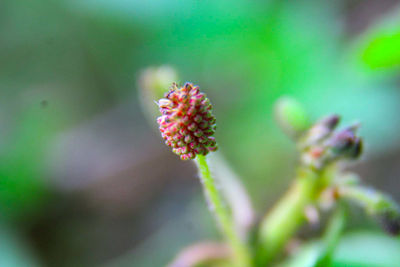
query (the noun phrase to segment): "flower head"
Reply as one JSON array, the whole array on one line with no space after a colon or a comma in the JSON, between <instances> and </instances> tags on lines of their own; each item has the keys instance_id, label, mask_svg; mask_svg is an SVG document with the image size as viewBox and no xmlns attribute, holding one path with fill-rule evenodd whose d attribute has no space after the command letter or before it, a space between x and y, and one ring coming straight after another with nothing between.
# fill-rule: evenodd
<instances>
[{"instance_id":1,"label":"flower head","mask_svg":"<svg viewBox=\"0 0 400 267\"><path fill-rule=\"evenodd\" d=\"M171 87L170 91L165 96L165 98L159 100L158 105L162 115L157 120L163 138L166 144L172 148L174 153L180 156L181 160L194 159L197 154L206 155L210 151L218 150L214 136L216 127L216 118L211 114L212 107L211 103L204 93L200 92L199 87L187 82L183 87L179 87L174 83Z\"/></svg>"}]
</instances>

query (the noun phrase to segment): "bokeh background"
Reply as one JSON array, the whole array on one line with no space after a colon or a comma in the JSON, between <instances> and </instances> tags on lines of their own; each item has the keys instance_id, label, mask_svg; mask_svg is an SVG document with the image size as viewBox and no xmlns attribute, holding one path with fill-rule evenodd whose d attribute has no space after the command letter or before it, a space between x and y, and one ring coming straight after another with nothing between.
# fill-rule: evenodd
<instances>
[{"instance_id":1,"label":"bokeh background","mask_svg":"<svg viewBox=\"0 0 400 267\"><path fill-rule=\"evenodd\" d=\"M139 76L147 67L169 65L178 73L180 82L191 81L200 85L212 100L218 123L217 139L221 152L240 177L250 194L257 212L262 215L287 187L295 168L296 156L294 145L277 127L273 119L273 104L280 96L289 95L300 101L313 119L332 113L342 114L344 122L361 121L366 144L366 152L361 161L353 166L367 182L391 194L400 201L400 3L394 0L349 0L331 1L309 0L288 1L272 0L48 0L26 1L2 0L0 6L0 267L51 266L57 267L116 266L154 267L166 265L181 248L200 240L218 240L218 234L203 198L194 167L188 162L182 162L165 146L156 130L156 124L141 103ZM374 232L380 231L376 223L356 211L348 231L363 229ZM368 249L387 260L387 250L399 255L400 243L390 243ZM394 257L388 266L400 266Z\"/></svg>"}]
</instances>

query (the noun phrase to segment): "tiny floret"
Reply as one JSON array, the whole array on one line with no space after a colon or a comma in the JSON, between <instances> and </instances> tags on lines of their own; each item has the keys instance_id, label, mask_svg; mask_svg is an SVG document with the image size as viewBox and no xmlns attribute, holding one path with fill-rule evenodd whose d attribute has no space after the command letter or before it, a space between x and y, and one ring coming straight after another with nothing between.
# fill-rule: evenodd
<instances>
[{"instance_id":1,"label":"tiny floret","mask_svg":"<svg viewBox=\"0 0 400 267\"><path fill-rule=\"evenodd\" d=\"M200 92L199 87L187 82L184 86L179 88L174 82L169 92L165 94L165 98L159 100L158 105L162 115L157 120L161 134L167 145L170 146L175 154L179 155L182 160L193 159L199 154L205 155L212 151L217 150L217 145L214 137L216 126L216 118L211 114L212 106L209 100L204 93Z\"/></svg>"}]
</instances>

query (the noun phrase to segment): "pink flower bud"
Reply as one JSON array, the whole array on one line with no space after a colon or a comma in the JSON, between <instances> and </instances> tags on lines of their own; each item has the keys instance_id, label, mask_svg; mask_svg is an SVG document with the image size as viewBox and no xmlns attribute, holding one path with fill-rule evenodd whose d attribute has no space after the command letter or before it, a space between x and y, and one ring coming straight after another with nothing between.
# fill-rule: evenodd
<instances>
[{"instance_id":1,"label":"pink flower bud","mask_svg":"<svg viewBox=\"0 0 400 267\"><path fill-rule=\"evenodd\" d=\"M181 160L193 159L198 154L206 155L210 151L215 151L217 147L214 136L216 127L215 123L217 119L211 114L212 106L205 94L200 92L199 87L187 82L183 87L178 88L176 84L172 85L170 91L165 95L165 99L159 100L158 105L162 115L157 120L161 134L167 145L173 148L173 152L180 156Z\"/></svg>"}]
</instances>

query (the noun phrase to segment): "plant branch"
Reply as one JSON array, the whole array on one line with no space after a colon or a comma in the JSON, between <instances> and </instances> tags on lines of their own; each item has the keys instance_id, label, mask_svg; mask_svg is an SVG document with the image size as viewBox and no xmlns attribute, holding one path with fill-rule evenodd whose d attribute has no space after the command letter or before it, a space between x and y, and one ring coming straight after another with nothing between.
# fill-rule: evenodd
<instances>
[{"instance_id":1,"label":"plant branch","mask_svg":"<svg viewBox=\"0 0 400 267\"><path fill-rule=\"evenodd\" d=\"M399 213L400 209L398 205L387 195L372 188L358 185L354 186L347 186L339 187L339 192L340 196L351 200L357 203L363 207L371 214L377 214L387 212Z\"/></svg>"},{"instance_id":2,"label":"plant branch","mask_svg":"<svg viewBox=\"0 0 400 267\"><path fill-rule=\"evenodd\" d=\"M331 262L332 256L336 248L346 223L345 207L343 207L343 203L338 203L337 209L330 220L329 225L328 223L327 229L324 235L324 247L322 252L316 265L316 267L320 267L329 266L330 262Z\"/></svg>"},{"instance_id":3,"label":"plant branch","mask_svg":"<svg viewBox=\"0 0 400 267\"><path fill-rule=\"evenodd\" d=\"M275 258L281 251L287 242L304 222L306 218L304 212L305 208L315 200L317 192L319 177L318 173L307 168L301 168L298 172L297 176L298 176L287 193L274 208L261 222L259 236L259 244L257 256L257 263L261 266L266 266L266 263Z\"/></svg>"},{"instance_id":4,"label":"plant branch","mask_svg":"<svg viewBox=\"0 0 400 267\"><path fill-rule=\"evenodd\" d=\"M210 206L210 208L215 216L223 233L229 242L234 254L235 260L235 265L239 267L251 267L251 261L248 248L244 242L240 238L235 230L234 222L231 215L229 211L225 205L221 196L216 186L215 181L212 176L209 168L207 162L206 157L202 155L196 155L196 162L200 172L200 176L206 196Z\"/></svg>"}]
</instances>

